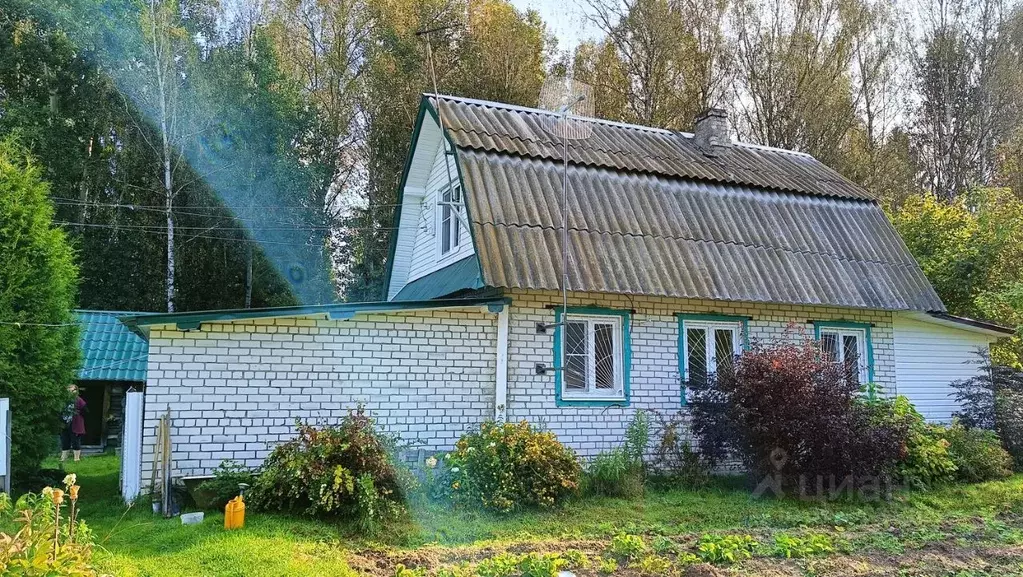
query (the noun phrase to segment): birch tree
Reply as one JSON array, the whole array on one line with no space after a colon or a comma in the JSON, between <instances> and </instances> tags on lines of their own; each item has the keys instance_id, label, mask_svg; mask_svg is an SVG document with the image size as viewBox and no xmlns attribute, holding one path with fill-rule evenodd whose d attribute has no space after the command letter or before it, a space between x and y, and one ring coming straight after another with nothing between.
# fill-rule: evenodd
<instances>
[{"instance_id":1,"label":"birch tree","mask_svg":"<svg viewBox=\"0 0 1023 577\"><path fill-rule=\"evenodd\" d=\"M160 141L154 144L158 151L161 161L160 184L164 195L166 227L166 306L168 313L175 310L176 289L175 285L176 271L174 202L175 198L174 174L176 166L182 162L178 139L179 92L185 77L185 71L187 34L180 24L180 14L176 0L148 0L140 20L149 60L146 64L150 83L143 89L149 104L156 116Z\"/></svg>"}]
</instances>

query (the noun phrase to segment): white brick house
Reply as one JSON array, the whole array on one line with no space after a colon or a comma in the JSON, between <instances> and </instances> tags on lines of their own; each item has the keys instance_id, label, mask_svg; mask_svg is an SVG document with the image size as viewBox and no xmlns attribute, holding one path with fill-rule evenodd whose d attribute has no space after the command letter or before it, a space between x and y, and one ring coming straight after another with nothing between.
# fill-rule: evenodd
<instances>
[{"instance_id":1,"label":"white brick house","mask_svg":"<svg viewBox=\"0 0 1023 577\"><path fill-rule=\"evenodd\" d=\"M617 445L636 408L671 413L685 409L685 382L712 373L719 358L738 353L752 341L816 337L826 353L891 393L907 394L928 418L946 421L955 410L948 383L972 374L971 352L1010 332L998 326L950 316L871 195L807 155L735 143L722 134L706 133L724 125L716 112L698 123L696 136L594 120L591 138L569 144L569 283L567 319L562 321L560 191L564 159L557 137L547 133L548 112L448 97L424 97L401 187L384 302L124 317L123 321L150 340L142 462L143 486L153 466L156 420L169 409L172 415L173 475L206 476L225 458L257 466L275 443L291 437L295 419L333 421L360 403L386 428L417 448L444 451L468 428L487 419L528 420L545 425L584 456Z\"/></svg>"}]
</instances>

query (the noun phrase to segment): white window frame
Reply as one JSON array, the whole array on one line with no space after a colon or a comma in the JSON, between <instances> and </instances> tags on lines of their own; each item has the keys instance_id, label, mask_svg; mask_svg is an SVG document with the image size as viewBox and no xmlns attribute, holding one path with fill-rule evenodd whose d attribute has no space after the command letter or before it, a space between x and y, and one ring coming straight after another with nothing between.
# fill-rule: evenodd
<instances>
[{"instance_id":1,"label":"white window frame","mask_svg":"<svg viewBox=\"0 0 1023 577\"><path fill-rule=\"evenodd\" d=\"M860 385L866 385L870 382L869 373L869 362L867 346L867 331L863 328L821 326L818 330L821 350L823 355L823 339L825 334L836 334L838 358L836 363L845 367L845 356L844 337L851 336L856 337L857 347L857 369Z\"/></svg>"},{"instance_id":2,"label":"white window frame","mask_svg":"<svg viewBox=\"0 0 1023 577\"><path fill-rule=\"evenodd\" d=\"M624 386L624 349L622 319L621 315L569 314L564 319L564 324L560 327L561 353L563 358L559 360L561 368L561 400L566 401L624 401L626 397ZM585 390L572 389L567 386L566 370L568 353L567 348L568 323L584 322L588 325L586 330L587 342L587 377ZM595 324L608 324L612 325L614 369L614 388L610 390L596 388Z\"/></svg>"},{"instance_id":3,"label":"white window frame","mask_svg":"<svg viewBox=\"0 0 1023 577\"><path fill-rule=\"evenodd\" d=\"M688 333L690 329L703 329L705 333L705 359L708 376L715 374L717 370L717 363L714 334L714 330L731 330L733 337L733 355L740 355L743 350L743 333L744 323L740 321L725 321L691 320L683 319L681 327L682 333L682 354L686 356L683 360L684 369L683 381L688 383L690 379L691 364L689 360L689 344Z\"/></svg>"},{"instance_id":4,"label":"white window frame","mask_svg":"<svg viewBox=\"0 0 1023 577\"><path fill-rule=\"evenodd\" d=\"M436 218L437 224L436 228L437 250L439 257L443 258L458 253L461 245L461 226L460 209L443 203L448 202L461 202L462 196L461 186L457 183L451 186L447 186L437 191L437 214ZM444 243L446 238L450 240L448 250L444 251ZM445 224L445 216L451 217ZM445 200L446 194L449 199Z\"/></svg>"}]
</instances>

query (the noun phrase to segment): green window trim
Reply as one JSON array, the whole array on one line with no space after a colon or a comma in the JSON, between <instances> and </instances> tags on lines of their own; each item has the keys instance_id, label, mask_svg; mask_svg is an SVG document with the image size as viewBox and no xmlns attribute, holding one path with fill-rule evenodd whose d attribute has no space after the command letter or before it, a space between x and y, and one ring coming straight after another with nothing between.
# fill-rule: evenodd
<instances>
[{"instance_id":1,"label":"green window trim","mask_svg":"<svg viewBox=\"0 0 1023 577\"><path fill-rule=\"evenodd\" d=\"M567 310L568 315L609 316L616 316L621 318L622 335L622 362L623 398L619 400L607 399L563 399L562 382L563 367L560 366L561 362L562 308L558 307L554 309L554 321L555 325L553 350L554 356L554 365L558 367L555 373L555 403L557 407L629 407L631 400L630 392L631 352L631 311L599 307L570 307Z\"/></svg>"},{"instance_id":2,"label":"green window trim","mask_svg":"<svg viewBox=\"0 0 1023 577\"><path fill-rule=\"evenodd\" d=\"M867 383L861 383L865 386L875 382L874 359L874 353L872 339L872 325L869 323L846 321L813 321L814 329L814 337L816 341L820 342L821 330L830 328L835 329L852 329L864 331L865 339L865 346L867 361L867 370L868 376Z\"/></svg>"},{"instance_id":3,"label":"green window trim","mask_svg":"<svg viewBox=\"0 0 1023 577\"><path fill-rule=\"evenodd\" d=\"M678 362L680 378L680 404L684 407L688 405L686 397L687 389L685 378L686 370L685 337L685 321L717 322L728 323L740 323L742 333L741 337L743 350L749 350L750 346L749 323L750 317L746 316L730 315L677 313L678 336L677 341Z\"/></svg>"}]
</instances>

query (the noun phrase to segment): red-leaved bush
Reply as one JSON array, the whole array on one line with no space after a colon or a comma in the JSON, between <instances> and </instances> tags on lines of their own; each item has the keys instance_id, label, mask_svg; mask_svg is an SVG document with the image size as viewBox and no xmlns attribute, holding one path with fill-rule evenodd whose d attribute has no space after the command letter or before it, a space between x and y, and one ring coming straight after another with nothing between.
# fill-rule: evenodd
<instances>
[{"instance_id":1,"label":"red-leaved bush","mask_svg":"<svg viewBox=\"0 0 1023 577\"><path fill-rule=\"evenodd\" d=\"M802 475L812 483L819 475L822 479L887 475L903 455L906 427L877 413L885 409L877 404L859 400L859 385L843 367L825 360L814 341L805 338L801 342L765 345L755 344L731 363L722 363L717 374L704 383L689 383L694 433L703 457L713 466L728 458L740 458L751 473L762 475L780 473L786 480L795 481Z\"/></svg>"}]
</instances>

